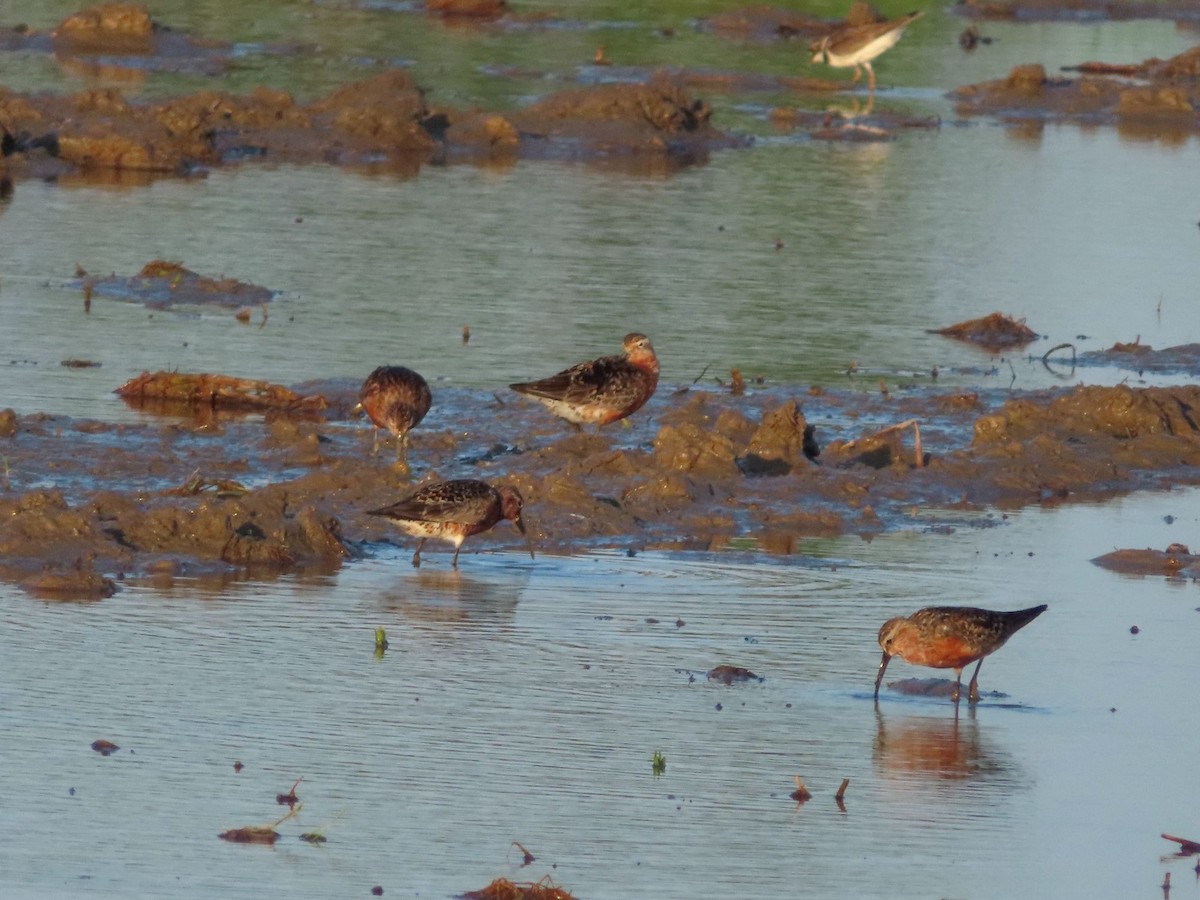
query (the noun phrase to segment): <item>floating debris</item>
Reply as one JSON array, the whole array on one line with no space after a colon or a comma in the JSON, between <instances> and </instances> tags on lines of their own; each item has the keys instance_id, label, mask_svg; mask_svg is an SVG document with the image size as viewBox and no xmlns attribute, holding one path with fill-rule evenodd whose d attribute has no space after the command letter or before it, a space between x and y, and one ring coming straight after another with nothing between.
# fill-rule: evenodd
<instances>
[{"instance_id":1,"label":"floating debris","mask_svg":"<svg viewBox=\"0 0 1200 900\"><path fill-rule=\"evenodd\" d=\"M497 879L481 890L467 892L459 896L461 900L574 900L574 896L566 890L555 885L548 875L539 882L516 883L503 878Z\"/></svg>"},{"instance_id":2,"label":"floating debris","mask_svg":"<svg viewBox=\"0 0 1200 900\"><path fill-rule=\"evenodd\" d=\"M707 674L708 680L721 682L727 685L731 685L735 682L743 683L752 681L763 682L765 679L746 668L724 664L711 669Z\"/></svg>"},{"instance_id":3,"label":"floating debris","mask_svg":"<svg viewBox=\"0 0 1200 900\"><path fill-rule=\"evenodd\" d=\"M113 742L103 739L99 739L92 742L91 747L92 750L99 753L103 756L109 756L121 748Z\"/></svg>"},{"instance_id":4,"label":"floating debris","mask_svg":"<svg viewBox=\"0 0 1200 900\"><path fill-rule=\"evenodd\" d=\"M653 755L651 760L652 766L652 774L656 776L660 776L665 773L667 764L665 754L660 750L656 750Z\"/></svg>"}]
</instances>

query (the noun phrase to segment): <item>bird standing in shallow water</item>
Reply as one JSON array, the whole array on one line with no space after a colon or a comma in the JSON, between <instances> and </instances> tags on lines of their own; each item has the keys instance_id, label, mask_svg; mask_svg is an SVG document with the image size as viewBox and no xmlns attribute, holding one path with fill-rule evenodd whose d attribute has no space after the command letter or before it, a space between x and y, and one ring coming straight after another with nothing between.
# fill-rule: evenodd
<instances>
[{"instance_id":1,"label":"bird standing in shallow water","mask_svg":"<svg viewBox=\"0 0 1200 900\"><path fill-rule=\"evenodd\" d=\"M413 370L400 366L382 366L373 370L364 382L359 394L359 405L375 426L373 452L378 450L378 429L385 429L395 437L397 444L397 460L405 456L408 444L408 432L422 420L430 408L432 399L430 390L424 378Z\"/></svg>"},{"instance_id":2,"label":"bird standing in shallow water","mask_svg":"<svg viewBox=\"0 0 1200 900\"><path fill-rule=\"evenodd\" d=\"M467 537L489 530L502 519L509 519L526 539L532 559L534 555L532 543L522 518L523 499L515 488L505 487L495 488L483 481L465 479L431 483L419 489L407 497L389 506L368 511L368 515L386 516L407 534L421 538L412 560L413 567L419 567L421 550L427 539L434 538L452 543L455 547L452 565L456 569L459 549Z\"/></svg>"},{"instance_id":3,"label":"bird standing in shallow water","mask_svg":"<svg viewBox=\"0 0 1200 900\"><path fill-rule=\"evenodd\" d=\"M875 683L875 695L877 699L887 665L893 656L898 656L915 665L955 669L956 679L952 700L957 703L960 695L962 669L971 662L979 660L969 685L968 699L971 704L979 702L978 677L983 658L998 650L1015 633L1047 609L1044 605L1017 611L996 611L967 607L930 607L922 609L908 617L893 618L883 625L878 636L883 655Z\"/></svg>"},{"instance_id":4,"label":"bird standing in shallow water","mask_svg":"<svg viewBox=\"0 0 1200 900\"><path fill-rule=\"evenodd\" d=\"M658 359L648 337L639 333L629 333L623 339L623 354L603 357L579 364L547 378L531 382L510 384L511 389L530 396L542 403L556 415L574 424L577 429L583 424L603 425L625 418L642 407L655 392L660 370Z\"/></svg>"},{"instance_id":5,"label":"bird standing in shallow water","mask_svg":"<svg viewBox=\"0 0 1200 900\"><path fill-rule=\"evenodd\" d=\"M896 44L909 24L922 16L924 12L916 11L896 20L858 25L846 25L810 44L813 63L825 63L834 67L854 67L855 73L852 84L861 79L861 68L865 66L869 76L869 91L873 94L875 87L875 77L871 61Z\"/></svg>"}]
</instances>

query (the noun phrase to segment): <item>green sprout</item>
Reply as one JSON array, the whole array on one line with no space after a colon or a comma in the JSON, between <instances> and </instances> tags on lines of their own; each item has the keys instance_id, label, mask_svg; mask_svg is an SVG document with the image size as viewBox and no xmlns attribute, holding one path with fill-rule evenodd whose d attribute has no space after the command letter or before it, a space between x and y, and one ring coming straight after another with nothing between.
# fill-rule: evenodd
<instances>
[{"instance_id":1,"label":"green sprout","mask_svg":"<svg viewBox=\"0 0 1200 900\"><path fill-rule=\"evenodd\" d=\"M666 757L660 750L656 750L652 757L652 773L656 776L660 776L665 773L666 767Z\"/></svg>"}]
</instances>

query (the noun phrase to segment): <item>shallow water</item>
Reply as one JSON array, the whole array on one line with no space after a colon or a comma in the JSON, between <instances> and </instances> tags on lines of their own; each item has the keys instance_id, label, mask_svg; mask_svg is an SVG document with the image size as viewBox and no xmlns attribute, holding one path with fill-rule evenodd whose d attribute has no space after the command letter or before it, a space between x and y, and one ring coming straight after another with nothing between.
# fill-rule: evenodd
<instances>
[{"instance_id":1,"label":"shallow water","mask_svg":"<svg viewBox=\"0 0 1200 900\"><path fill-rule=\"evenodd\" d=\"M503 876L530 881L548 875L580 896L1151 896L1171 870L1175 900L1200 894L1187 862L1164 863L1163 831L1198 839L1190 786L1199 727L1187 687L1196 683L1197 585L1117 576L1086 561L1114 548L1196 543L1196 491L1140 495L1107 503L992 514L996 528L921 528L874 538L808 541L784 558L739 541L732 552L520 557L473 541L456 576L436 550L414 572L408 546L387 546L336 573L251 582L132 585L99 604L47 604L0 584L1 893L6 896L364 896L377 883L391 896L449 897ZM111 420L138 419L110 391L144 369L206 370L286 382L359 378L380 362L400 362L487 399L493 388L616 349L626 330L651 334L669 385L741 371L792 386L850 383L878 388L1139 382L1136 371L1043 366L1030 358L1065 340L1089 350L1136 338L1158 347L1200 340L1195 182L1197 142L1133 141L1110 130L1051 127L1032 135L983 121L957 123L942 92L1027 62L1132 61L1179 52L1192 42L1168 23L982 26L998 43L967 56L953 42L966 21L934 12L880 63L881 102L944 117L943 128L872 146L819 145L771 128L765 112L797 96L713 97L719 126L754 132L757 144L676 173L532 162L496 170L454 165L401 174L252 166L142 185L20 182L0 214L0 408ZM578 4L579 26L506 33L449 30L378 5L163 3L156 19L246 43L319 42L318 61L246 51L229 84L285 84L309 96L389 61L409 62L445 103L510 105L580 79L597 43L627 65L682 64L794 73L797 47L728 42L684 27L668 42L618 4ZM890 693L871 703L880 623L933 602L1016 608L1044 601L1051 609L985 664L979 709ZM97 296L86 315L73 270L129 275L159 256L279 290L265 323L239 324L228 311L160 311ZM1024 317L1046 339L1004 359L925 331L997 310ZM109 86L112 73L79 74L42 54L5 56L4 84L65 90ZM303 809L273 848L227 845L216 833L280 817L274 798L299 778ZM123 88L147 96L213 85L195 76L145 75ZM47 28L76 5L16 3L13 17ZM752 668L762 684L709 685L702 673L723 662ZM487 66L535 61L548 75L513 82L490 75ZM722 4L664 4L669 23L722 8ZM788 796L799 773L815 796L800 809ZM372 655L374 627L386 627L392 646L381 660ZM87 748L98 737L122 745L109 759ZM888 679L931 674L895 661ZM514 839L539 858L522 870ZM666 754L666 774L651 775L653 751ZM95 360L100 368L62 368L66 358ZM844 814L831 794L850 777ZM309 829L327 835L321 847L297 839Z\"/></svg>"},{"instance_id":2,"label":"shallow water","mask_svg":"<svg viewBox=\"0 0 1200 900\"><path fill-rule=\"evenodd\" d=\"M1157 578L1121 578L1080 558L1119 545L1163 545L1197 526L1195 491L1015 515L995 529L813 542L782 562L745 555L646 554L529 559L476 547L455 575L436 552L414 571L406 549L388 548L332 578L291 578L214 590L182 581L167 593L135 587L92 605L45 604L3 588L5 762L0 777L9 826L1 849L7 896L360 896L379 883L389 896L450 896L504 876L531 881L548 875L580 896L766 896L804 888L820 896L1154 896L1165 869L1175 872L1176 896L1195 896L1189 861L1166 864L1160 832L1196 834L1186 783L1200 731L1185 689L1195 678L1196 585ZM1051 609L985 663L982 705L956 713L947 698L871 697L878 623L932 600L1014 608L1046 600ZM272 849L218 842L220 830L273 821L284 812L273 800L298 778L303 808ZM708 683L703 672L722 663L747 666L765 681L731 686ZM381 660L373 656L373 628L385 626L392 645ZM789 797L798 773L815 796L799 809ZM107 759L87 748L99 736L122 748ZM896 661L888 680L931 674ZM649 757L658 749L667 757L666 774L653 777ZM849 777L845 813L831 795ZM522 870L516 839L538 858ZM307 846L298 834L323 832L327 844Z\"/></svg>"}]
</instances>

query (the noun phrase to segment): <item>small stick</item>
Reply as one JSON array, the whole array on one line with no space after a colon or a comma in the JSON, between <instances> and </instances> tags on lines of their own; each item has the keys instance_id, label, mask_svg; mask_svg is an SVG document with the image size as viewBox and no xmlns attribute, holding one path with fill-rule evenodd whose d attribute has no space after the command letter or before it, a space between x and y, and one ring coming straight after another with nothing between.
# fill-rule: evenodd
<instances>
[{"instance_id":1,"label":"small stick","mask_svg":"<svg viewBox=\"0 0 1200 900\"><path fill-rule=\"evenodd\" d=\"M1056 345L1048 350L1043 354L1042 359L1045 362L1050 355L1056 351L1069 348L1072 353L1072 364L1076 363L1076 350L1075 345L1069 342L1065 342Z\"/></svg>"},{"instance_id":2,"label":"small stick","mask_svg":"<svg viewBox=\"0 0 1200 900\"><path fill-rule=\"evenodd\" d=\"M1162 833L1161 837L1170 841L1180 844L1180 852L1188 855L1196 853L1200 853L1200 842L1174 836L1166 833Z\"/></svg>"},{"instance_id":3,"label":"small stick","mask_svg":"<svg viewBox=\"0 0 1200 900\"><path fill-rule=\"evenodd\" d=\"M844 778L841 783L837 792L834 797L839 803L843 801L846 790L850 780L849 778Z\"/></svg>"},{"instance_id":4,"label":"small stick","mask_svg":"<svg viewBox=\"0 0 1200 900\"><path fill-rule=\"evenodd\" d=\"M692 385L697 384L704 376L712 364L706 364L700 374L693 380Z\"/></svg>"},{"instance_id":5,"label":"small stick","mask_svg":"<svg viewBox=\"0 0 1200 900\"><path fill-rule=\"evenodd\" d=\"M528 866L536 859L522 844L513 840L512 845L519 849L523 855L523 859L522 866Z\"/></svg>"}]
</instances>

